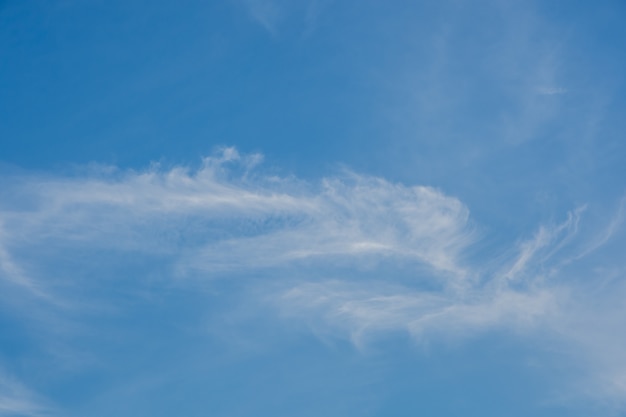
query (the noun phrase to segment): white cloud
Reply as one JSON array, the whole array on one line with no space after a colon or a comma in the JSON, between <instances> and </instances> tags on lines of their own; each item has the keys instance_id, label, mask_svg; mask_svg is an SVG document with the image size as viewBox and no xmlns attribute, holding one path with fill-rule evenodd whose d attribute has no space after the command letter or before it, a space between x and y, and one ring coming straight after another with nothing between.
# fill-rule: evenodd
<instances>
[{"instance_id":1,"label":"white cloud","mask_svg":"<svg viewBox=\"0 0 626 417\"><path fill-rule=\"evenodd\" d=\"M253 19L269 32L272 34L276 34L278 24L284 17L284 7L278 2L274 0L245 0L244 3L250 14Z\"/></svg>"},{"instance_id":2,"label":"white cloud","mask_svg":"<svg viewBox=\"0 0 626 417\"><path fill-rule=\"evenodd\" d=\"M621 204L616 214L593 235L580 236L579 225L585 206L569 214L563 223L540 227L533 237L518 244L516 249L507 255L493 254L501 259L499 267L484 267L490 261L475 259L466 265L465 276L470 277L462 287L423 288L418 279L412 283L384 279L364 281L350 279L300 283L292 286L273 299L282 317L301 321L323 337L345 337L361 348L366 348L371 341L391 332L407 332L418 344L437 339L473 337L488 330L501 330L522 335L548 351L556 349L562 352L561 359L576 376L564 384L570 395L557 394L568 403L580 400L580 394L619 411L626 405L626 338L623 331L626 321L622 302L626 294L626 268L622 259L613 257L614 266L606 265L606 258L601 258L600 265L588 257L602 245L609 245L611 236L616 235L623 208Z\"/></svg>"},{"instance_id":3,"label":"white cloud","mask_svg":"<svg viewBox=\"0 0 626 417\"><path fill-rule=\"evenodd\" d=\"M32 417L47 416L51 415L50 409L44 406L41 401L29 390L20 383L14 379L5 374L0 372L0 416L11 416Z\"/></svg>"},{"instance_id":4,"label":"white cloud","mask_svg":"<svg viewBox=\"0 0 626 417\"><path fill-rule=\"evenodd\" d=\"M5 279L19 285L31 288L31 290L34 286L26 276L19 266L15 264L8 252L2 245L2 238L1 234L2 230L0 227L0 276Z\"/></svg>"},{"instance_id":5,"label":"white cloud","mask_svg":"<svg viewBox=\"0 0 626 417\"><path fill-rule=\"evenodd\" d=\"M269 229L245 238L237 237L212 243L193 252L188 259L188 266L203 269L275 266L299 260L321 260L327 262L335 257L359 259L363 257L374 258L396 257L416 261L460 276L464 273L457 259L459 252L471 239L467 228L468 210L458 201L428 187L409 187L389 183L384 180L352 174L339 178L326 179L314 194L293 197L293 208L300 208L282 214L278 212L274 213L273 225Z\"/></svg>"},{"instance_id":6,"label":"white cloud","mask_svg":"<svg viewBox=\"0 0 626 417\"><path fill-rule=\"evenodd\" d=\"M1 208L0 265L5 283L37 292L63 297L62 289L89 284L77 276L64 277L76 285L55 286L54 270L45 263L80 250L109 250L153 255L166 261L178 275L209 279L263 270L270 272L271 282L249 282L250 286L263 286L261 299L277 310L282 318L306 323L318 333L347 338L363 348L371 339L389 332L408 332L417 342L433 337L464 337L494 329L531 333L535 330L546 330L557 335L588 361L594 382L607 396L626 395L623 382L626 371L626 356L620 353L626 341L618 334L622 323L619 307L607 311L598 307L612 290L619 295L623 272L593 300L599 302L577 304L593 276L591 266L581 263L610 243L621 225L623 204L609 223L593 235L580 235L582 207L569 214L561 224L542 225L532 237L488 256L468 256L476 239L467 208L459 200L431 187L399 185L379 178L347 172L315 183L268 175L255 168L262 158L258 155L242 156L230 147L204 161L198 169L153 167L145 172L100 170L72 177L24 177L8 179ZM574 324L583 310L587 321L600 320L607 326L578 326Z\"/></svg>"},{"instance_id":7,"label":"white cloud","mask_svg":"<svg viewBox=\"0 0 626 417\"><path fill-rule=\"evenodd\" d=\"M304 34L310 34L314 29L317 21L326 1L316 0L240 0L252 19L266 30L273 36L277 36L283 24L290 19L297 19L302 25L304 29Z\"/></svg>"},{"instance_id":8,"label":"white cloud","mask_svg":"<svg viewBox=\"0 0 626 417\"><path fill-rule=\"evenodd\" d=\"M420 343L435 335L447 337L466 337L496 327L524 327L532 325L534 321L553 309L555 304L554 294L543 289L530 292L500 291L477 291L460 293L419 291L415 289L372 282L356 283L329 281L329 282L301 284L284 292L277 302L283 315L305 320L312 328L321 333L336 332L347 335L357 346L364 347L371 338L390 331L407 331Z\"/></svg>"},{"instance_id":9,"label":"white cloud","mask_svg":"<svg viewBox=\"0 0 626 417\"><path fill-rule=\"evenodd\" d=\"M472 238L467 226L468 210L457 200L429 187L410 187L352 173L326 179L320 184L306 184L292 179L259 176L249 171L250 157L242 159L233 149L226 149L221 156L205 159L201 168L194 171L177 167L164 172L154 168L146 172L131 172L81 178L31 178L22 180L16 194L24 194L31 205L18 209L6 206L0 213L5 225L3 264L17 280L19 268L11 261L9 244L15 251L41 241L120 248L131 250L171 253L178 258L181 270L188 268L202 270L269 267L300 260L368 257L381 258L396 257L415 261L462 278L464 273L457 256ZM185 228L188 234L177 240L170 237L182 233Z\"/></svg>"},{"instance_id":10,"label":"white cloud","mask_svg":"<svg viewBox=\"0 0 626 417\"><path fill-rule=\"evenodd\" d=\"M540 228L532 239L520 243L518 250L493 271L483 268L480 262L475 262L464 269L462 285L425 287L416 276L412 282L391 284L386 280L362 281L351 279L299 284L285 291L276 301L283 316L305 318L316 328L325 326L333 332L347 335L361 347L366 340L382 332L393 331L408 331L418 342L434 334L455 337L471 336L489 329L523 330L547 324L558 311L561 303L566 300L567 292L559 286L551 285L547 280L556 272L545 267L549 264L557 249L574 234L579 215L571 214L563 224ZM431 271L434 276L444 280L443 269Z\"/></svg>"}]
</instances>

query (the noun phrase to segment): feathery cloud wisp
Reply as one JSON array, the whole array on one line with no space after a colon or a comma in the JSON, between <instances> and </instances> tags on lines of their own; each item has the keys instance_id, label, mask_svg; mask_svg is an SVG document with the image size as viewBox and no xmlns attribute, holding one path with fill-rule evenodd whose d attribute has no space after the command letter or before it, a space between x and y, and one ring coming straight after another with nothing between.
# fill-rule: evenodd
<instances>
[{"instance_id":1,"label":"feathery cloud wisp","mask_svg":"<svg viewBox=\"0 0 626 417\"><path fill-rule=\"evenodd\" d=\"M41 402L36 398L34 394L16 380L0 372L0 415L12 416L39 417L51 415L50 410L43 406Z\"/></svg>"},{"instance_id":2,"label":"feathery cloud wisp","mask_svg":"<svg viewBox=\"0 0 626 417\"><path fill-rule=\"evenodd\" d=\"M348 338L361 347L372 338L390 331L406 331L417 340L438 335L458 337L496 329L523 331L546 328L581 349L592 364L601 365L596 352L602 347L585 343L586 331L570 326L578 293L577 281L564 279L574 264L608 243L619 227L620 211L590 251L579 239L582 208L571 213L563 223L539 227L534 236L485 259L466 255L476 239L467 208L457 199L430 187L395 184L382 179L349 172L325 179L317 184L259 173L255 168L261 160L259 155L243 156L230 147L204 161L196 171L180 167L164 170L154 167L144 172L108 170L74 177L23 177L7 181L0 216L3 225L0 258L5 284L45 294L50 301L65 297L62 290L94 284L77 276L55 276L54 262L78 251L118 251L152 256L163 262L170 278L193 277L200 280L244 275L254 271L271 271L272 281L260 284L251 279L249 286L263 286L263 296L249 304L249 308L266 303L274 307L281 317L307 323L317 331ZM604 389L614 395L626 396L618 373ZM589 305L588 315L601 317L599 310ZM625 363L623 355L616 354L614 364ZM77 285L58 285L61 278ZM608 329L602 336L613 340ZM132 279L141 282L141 274Z\"/></svg>"}]
</instances>

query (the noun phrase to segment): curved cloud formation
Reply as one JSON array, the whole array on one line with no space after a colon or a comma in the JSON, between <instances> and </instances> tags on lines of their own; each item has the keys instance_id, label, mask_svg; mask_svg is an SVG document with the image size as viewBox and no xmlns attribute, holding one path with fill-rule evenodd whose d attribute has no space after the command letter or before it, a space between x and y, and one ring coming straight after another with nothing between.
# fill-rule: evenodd
<instances>
[{"instance_id":1,"label":"curved cloud formation","mask_svg":"<svg viewBox=\"0 0 626 417\"><path fill-rule=\"evenodd\" d=\"M195 170L177 167L165 171L156 166L142 173L99 167L71 177L22 176L5 178L0 217L0 272L5 295L21 291L38 301L34 304L67 307L73 291L104 277L93 272L88 260L75 260L88 253L128 253L157 260L168 278L191 285L199 279L244 279L252 273L269 275L270 280L248 280L258 299L245 301L249 308L271 305L280 317L305 323L316 331L348 338L361 347L371 338L389 331L406 331L418 340L438 334L461 337L496 328L518 331L545 330L578 347L597 373L597 390L623 399L626 355L613 349L609 365L604 355L605 343L590 343L587 335L594 333L594 339L621 344L623 340L613 334L625 318L623 313L581 302L580 295L591 288L607 288L625 294L619 283L624 269L613 269L616 279L599 287L591 277L599 274L583 262L603 247L621 230L622 208L604 230L580 239L580 221L584 208L573 211L562 223L540 227L533 237L487 255L470 255L477 240L466 205L431 187L398 185L379 178L347 172L312 184L292 178L262 174L256 167L262 159L259 155L241 156L234 148L226 148L213 157L205 158L201 167ZM605 322L604 326L574 326L575 318L582 314ZM58 265L70 262L83 267L61 273ZM115 262L128 262L128 258L118 257ZM143 279L141 270L132 280Z\"/></svg>"},{"instance_id":2,"label":"curved cloud formation","mask_svg":"<svg viewBox=\"0 0 626 417\"><path fill-rule=\"evenodd\" d=\"M299 260L326 260L330 258L384 258L395 257L415 261L460 279L466 274L458 260L459 253L472 240L468 225L468 210L461 202L432 188L419 186L411 187L390 183L382 179L347 173L339 177L325 179L318 185L305 184L289 178L260 177L249 170L258 162L259 156L240 157L236 150L229 148L216 157L206 158L201 168L195 171L181 168L159 171L100 174L76 178L21 178L11 192L15 194L1 212L3 240L2 264L5 274L16 283L28 282L8 253L8 245L15 251L41 241L61 241L65 244L90 245L167 253L177 257L182 267L209 271L276 266Z\"/></svg>"}]
</instances>

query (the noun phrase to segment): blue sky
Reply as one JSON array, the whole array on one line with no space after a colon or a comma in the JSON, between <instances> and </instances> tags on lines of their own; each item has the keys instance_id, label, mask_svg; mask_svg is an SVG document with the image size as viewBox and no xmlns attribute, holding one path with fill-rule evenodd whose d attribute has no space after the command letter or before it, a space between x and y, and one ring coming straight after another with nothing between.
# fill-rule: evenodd
<instances>
[{"instance_id":1,"label":"blue sky","mask_svg":"<svg viewBox=\"0 0 626 417\"><path fill-rule=\"evenodd\" d=\"M168 2L157 0L24 1L0 0L0 415L5 416L515 416L618 416L626 414L626 224L626 25L626 5L619 1L429 1L245 0Z\"/></svg>"}]
</instances>

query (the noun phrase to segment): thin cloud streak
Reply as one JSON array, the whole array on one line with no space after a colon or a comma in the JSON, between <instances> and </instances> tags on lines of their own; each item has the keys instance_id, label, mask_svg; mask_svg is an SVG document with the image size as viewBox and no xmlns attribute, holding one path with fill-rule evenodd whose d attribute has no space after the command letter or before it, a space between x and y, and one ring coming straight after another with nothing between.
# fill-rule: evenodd
<instances>
[{"instance_id":1,"label":"thin cloud streak","mask_svg":"<svg viewBox=\"0 0 626 417\"><path fill-rule=\"evenodd\" d=\"M29 390L16 380L1 372L0 373L0 416L42 417L47 416L51 416L52 414L49 408L43 405L41 401Z\"/></svg>"},{"instance_id":2,"label":"thin cloud streak","mask_svg":"<svg viewBox=\"0 0 626 417\"><path fill-rule=\"evenodd\" d=\"M283 0L237 0L239 2L253 21L265 29L272 37L277 38L290 21L298 21L298 26L303 29L299 35L308 36L315 31L318 20L322 12L329 2L325 0L293 0L289 1Z\"/></svg>"},{"instance_id":3,"label":"thin cloud streak","mask_svg":"<svg viewBox=\"0 0 626 417\"><path fill-rule=\"evenodd\" d=\"M555 307L555 295L546 290L528 292L506 291L475 291L459 294L431 292L369 282L361 283L331 282L303 284L286 291L277 302L282 315L286 317L299 317L320 333L336 332L347 335L357 347L365 348L371 340L387 332L407 331L417 342L424 342L433 336L461 338L495 328L528 327Z\"/></svg>"}]
</instances>

